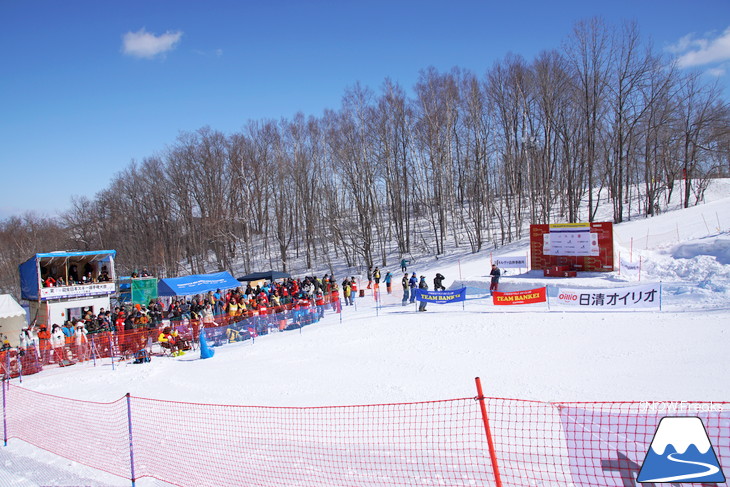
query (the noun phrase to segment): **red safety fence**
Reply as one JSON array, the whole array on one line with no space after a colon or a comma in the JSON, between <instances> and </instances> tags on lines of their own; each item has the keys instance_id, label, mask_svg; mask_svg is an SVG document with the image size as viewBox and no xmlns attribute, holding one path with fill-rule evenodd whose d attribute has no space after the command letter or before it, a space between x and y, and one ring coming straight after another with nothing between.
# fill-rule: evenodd
<instances>
[{"instance_id":1,"label":"red safety fence","mask_svg":"<svg viewBox=\"0 0 730 487\"><path fill-rule=\"evenodd\" d=\"M496 398L475 397L416 403L313 407L259 407L173 402L127 396L110 404L73 400L35 392L9 383L2 391L6 441L14 437L66 458L132 480L148 477L181 486L460 486L633 486L660 420L666 416L693 416L701 419L720 467L730 473L730 403L650 403L628 402L555 403Z\"/></svg>"},{"instance_id":2,"label":"red safety fence","mask_svg":"<svg viewBox=\"0 0 730 487\"><path fill-rule=\"evenodd\" d=\"M212 321L205 323L201 320L165 320L157 326L129 330L107 331L90 334L83 338L68 337L64 346L53 347L50 340L39 340L38 344L24 349L12 349L0 352L0 377L5 379L34 374L49 366L69 366L79 362L108 358L123 360L132 359L139 351L144 349L151 353L161 331L166 326L171 326L185 342L185 348L194 348L199 339L200 328L204 326L209 346L218 346L228 343L246 340L274 332L290 330L300 330L305 326L315 323L328 312L341 313L341 302L330 294L325 296L323 305L294 303L253 311L248 311L234 315L222 314L214 316Z\"/></svg>"}]
</instances>

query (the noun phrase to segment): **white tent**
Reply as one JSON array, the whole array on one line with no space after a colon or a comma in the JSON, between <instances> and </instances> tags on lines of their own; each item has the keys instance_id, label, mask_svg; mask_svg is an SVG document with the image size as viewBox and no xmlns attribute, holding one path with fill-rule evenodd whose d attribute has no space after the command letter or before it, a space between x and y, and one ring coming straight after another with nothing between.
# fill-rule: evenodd
<instances>
[{"instance_id":1,"label":"white tent","mask_svg":"<svg viewBox=\"0 0 730 487\"><path fill-rule=\"evenodd\" d=\"M19 345L19 336L22 329L26 324L26 312L15 300L10 294L2 294L0 297L0 334L6 335L12 347Z\"/></svg>"}]
</instances>

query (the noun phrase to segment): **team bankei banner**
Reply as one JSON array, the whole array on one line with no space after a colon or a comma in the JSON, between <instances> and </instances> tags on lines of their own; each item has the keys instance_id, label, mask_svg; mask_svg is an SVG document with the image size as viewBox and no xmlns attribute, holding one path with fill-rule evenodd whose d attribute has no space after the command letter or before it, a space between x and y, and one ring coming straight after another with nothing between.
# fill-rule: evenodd
<instances>
[{"instance_id":1,"label":"team bankei banner","mask_svg":"<svg viewBox=\"0 0 730 487\"><path fill-rule=\"evenodd\" d=\"M466 299L466 288L461 288L461 289L450 291L431 291L416 289L416 298L419 302L423 302L440 304L444 304L465 301Z\"/></svg>"},{"instance_id":2,"label":"team bankei banner","mask_svg":"<svg viewBox=\"0 0 730 487\"><path fill-rule=\"evenodd\" d=\"M723 432L730 419L730 413L723 410L723 404L682 402L646 402L623 405L636 410L631 412L609 412L562 405L558 405L561 423L565 436L572 485L576 487L656 485L635 483L647 459L650 448L662 418L671 417L700 418L706 431L708 442L717 458L726 463L730 457L730 449ZM694 461L681 460L682 455L690 455L686 439L675 438L664 453L677 451L674 455L681 457L670 462L671 469L680 474L683 469L694 473L711 474L712 469L703 472L704 468ZM720 469L726 472L730 466L720 464Z\"/></svg>"},{"instance_id":3,"label":"team bankei banner","mask_svg":"<svg viewBox=\"0 0 730 487\"><path fill-rule=\"evenodd\" d=\"M504 256L495 258L493 262L500 268L518 268L527 269L527 257L524 255L520 256Z\"/></svg>"},{"instance_id":4,"label":"team bankei banner","mask_svg":"<svg viewBox=\"0 0 730 487\"><path fill-rule=\"evenodd\" d=\"M541 288L511 292L494 292L492 295L494 305L512 305L529 304L545 302L547 298L546 287Z\"/></svg>"},{"instance_id":5,"label":"team bankei banner","mask_svg":"<svg viewBox=\"0 0 730 487\"><path fill-rule=\"evenodd\" d=\"M549 304L551 309L560 308L589 311L615 311L639 309L661 309L661 284L656 284L641 285L609 289L586 289L558 288L557 298L550 298Z\"/></svg>"}]
</instances>

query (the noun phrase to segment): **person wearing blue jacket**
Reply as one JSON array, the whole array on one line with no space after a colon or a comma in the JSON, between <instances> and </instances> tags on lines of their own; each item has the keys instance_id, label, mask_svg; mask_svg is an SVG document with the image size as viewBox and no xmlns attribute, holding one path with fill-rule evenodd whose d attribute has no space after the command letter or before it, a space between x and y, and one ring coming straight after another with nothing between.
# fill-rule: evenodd
<instances>
[{"instance_id":1,"label":"person wearing blue jacket","mask_svg":"<svg viewBox=\"0 0 730 487\"><path fill-rule=\"evenodd\" d=\"M415 272L414 271L409 281L409 286L411 293L410 299L409 303L414 303L416 298L416 294L415 291L418 286L418 279Z\"/></svg>"},{"instance_id":2,"label":"person wearing blue jacket","mask_svg":"<svg viewBox=\"0 0 730 487\"><path fill-rule=\"evenodd\" d=\"M392 292L392 274L389 270L384 277L384 281L386 285L387 294L391 294Z\"/></svg>"}]
</instances>

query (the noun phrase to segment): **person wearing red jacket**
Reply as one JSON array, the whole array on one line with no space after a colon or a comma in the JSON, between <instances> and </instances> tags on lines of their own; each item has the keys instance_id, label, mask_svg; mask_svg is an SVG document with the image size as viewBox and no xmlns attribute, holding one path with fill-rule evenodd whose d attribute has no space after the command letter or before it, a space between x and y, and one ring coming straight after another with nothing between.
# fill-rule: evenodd
<instances>
[{"instance_id":1,"label":"person wearing red jacket","mask_svg":"<svg viewBox=\"0 0 730 487\"><path fill-rule=\"evenodd\" d=\"M315 304L317 308L319 316L320 319L324 317L324 313L325 301L323 293L321 291L317 291L315 295Z\"/></svg>"},{"instance_id":2,"label":"person wearing red jacket","mask_svg":"<svg viewBox=\"0 0 730 487\"><path fill-rule=\"evenodd\" d=\"M331 280L331 303L333 311L337 313L341 313L341 304L339 295L339 291L337 283Z\"/></svg>"},{"instance_id":3,"label":"person wearing red jacket","mask_svg":"<svg viewBox=\"0 0 730 487\"><path fill-rule=\"evenodd\" d=\"M51 342L50 344L51 334L46 325L40 325L39 330L37 335L39 340L39 346L41 357L41 361L42 365L48 365L50 360Z\"/></svg>"},{"instance_id":4,"label":"person wearing red jacket","mask_svg":"<svg viewBox=\"0 0 730 487\"><path fill-rule=\"evenodd\" d=\"M358 289L357 282L355 276L352 276L351 281L350 305L354 305L354 301L357 296Z\"/></svg>"}]
</instances>

